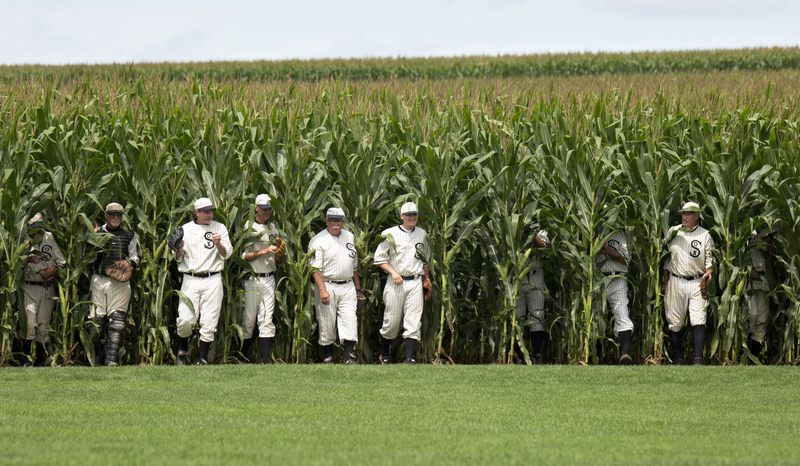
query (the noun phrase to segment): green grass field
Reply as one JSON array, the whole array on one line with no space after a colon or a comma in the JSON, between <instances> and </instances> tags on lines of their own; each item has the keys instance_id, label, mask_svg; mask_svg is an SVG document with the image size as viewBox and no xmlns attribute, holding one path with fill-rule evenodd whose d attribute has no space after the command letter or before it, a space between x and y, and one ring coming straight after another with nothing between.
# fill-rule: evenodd
<instances>
[{"instance_id":1,"label":"green grass field","mask_svg":"<svg viewBox=\"0 0 800 466\"><path fill-rule=\"evenodd\" d=\"M800 460L800 375L795 367L703 367L457 366L239 366L163 367L0 369L0 464L402 464L797 464Z\"/></svg>"}]
</instances>

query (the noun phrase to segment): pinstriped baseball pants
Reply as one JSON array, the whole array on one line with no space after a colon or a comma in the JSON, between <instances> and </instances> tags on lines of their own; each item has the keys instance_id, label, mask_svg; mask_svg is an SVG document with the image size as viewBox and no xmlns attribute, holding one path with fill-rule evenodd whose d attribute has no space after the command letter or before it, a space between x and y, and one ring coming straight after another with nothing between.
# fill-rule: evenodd
<instances>
[{"instance_id":1,"label":"pinstriped baseball pants","mask_svg":"<svg viewBox=\"0 0 800 466\"><path fill-rule=\"evenodd\" d=\"M130 282L119 282L109 277L97 274L93 274L90 282L93 304L90 309L89 318L93 318L96 316L104 317L116 311L127 312L131 294L131 287Z\"/></svg>"},{"instance_id":2,"label":"pinstriped baseball pants","mask_svg":"<svg viewBox=\"0 0 800 466\"><path fill-rule=\"evenodd\" d=\"M203 278L184 274L181 292L193 303L194 311L181 299L178 309L177 328L178 337L187 338L192 335L194 327L199 319L201 327L200 332L200 341L205 342L212 342L217 328L223 296L222 276L218 274Z\"/></svg>"},{"instance_id":3,"label":"pinstriped baseball pants","mask_svg":"<svg viewBox=\"0 0 800 466\"><path fill-rule=\"evenodd\" d=\"M687 280L674 276L670 276L667 286L665 299L666 319L670 331L677 332L683 328L687 312L692 326L699 325L704 325L706 322L706 314L707 300L703 299L699 287L701 279Z\"/></svg>"},{"instance_id":4,"label":"pinstriped baseball pants","mask_svg":"<svg viewBox=\"0 0 800 466\"><path fill-rule=\"evenodd\" d=\"M330 282L325 282L326 289L330 297L330 304L322 305L318 287L314 286L316 312L319 325L319 344L324 347L335 343L337 336L337 329L340 342L347 341L358 341L356 309L357 300L354 282L350 281L344 284L337 284Z\"/></svg>"},{"instance_id":5,"label":"pinstriped baseball pants","mask_svg":"<svg viewBox=\"0 0 800 466\"><path fill-rule=\"evenodd\" d=\"M253 335L256 322L258 323L260 338L271 338L275 336L275 326L273 322L273 315L275 303L275 275L268 277L254 277L245 281L245 304L242 327L243 335L245 339L250 339Z\"/></svg>"},{"instance_id":6,"label":"pinstriped baseball pants","mask_svg":"<svg viewBox=\"0 0 800 466\"><path fill-rule=\"evenodd\" d=\"M395 285L390 274L388 275L383 295L385 306L383 325L380 331L382 337L389 340L396 338L402 321L404 330L403 338L409 338L420 341L421 319L423 308L423 293L422 280L418 278L413 280L404 280L402 285Z\"/></svg>"},{"instance_id":7,"label":"pinstriped baseball pants","mask_svg":"<svg viewBox=\"0 0 800 466\"><path fill-rule=\"evenodd\" d=\"M750 290L749 309L747 323L747 329L754 334L759 342L763 343L766 336L766 329L768 318L768 302L766 298L766 292L762 290L757 289Z\"/></svg>"},{"instance_id":8,"label":"pinstriped baseball pants","mask_svg":"<svg viewBox=\"0 0 800 466\"><path fill-rule=\"evenodd\" d=\"M614 317L614 333L617 337L619 332L628 331L634 329L633 323L629 316L628 282L624 276L609 276L604 279L604 285L606 288L606 299L609 307Z\"/></svg>"},{"instance_id":9,"label":"pinstriped baseball pants","mask_svg":"<svg viewBox=\"0 0 800 466\"><path fill-rule=\"evenodd\" d=\"M534 275L532 283L523 285L517 300L516 307L516 315L518 319L527 317L531 319L529 326L532 332L543 331L544 310L545 300L544 293L546 290L544 283L542 269L538 269Z\"/></svg>"},{"instance_id":10,"label":"pinstriped baseball pants","mask_svg":"<svg viewBox=\"0 0 800 466\"><path fill-rule=\"evenodd\" d=\"M52 299L55 297L57 284L53 284L47 287L25 283L22 287L24 294L24 303L27 319L27 332L26 339L31 340L35 339L41 343L49 342L49 326L55 303Z\"/></svg>"}]
</instances>

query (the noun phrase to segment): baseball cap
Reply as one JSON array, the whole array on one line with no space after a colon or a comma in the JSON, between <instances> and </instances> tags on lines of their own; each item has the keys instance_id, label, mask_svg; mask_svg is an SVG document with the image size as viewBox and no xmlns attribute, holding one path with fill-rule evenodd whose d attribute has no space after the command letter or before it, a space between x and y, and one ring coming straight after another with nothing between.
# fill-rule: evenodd
<instances>
[{"instance_id":1,"label":"baseball cap","mask_svg":"<svg viewBox=\"0 0 800 466\"><path fill-rule=\"evenodd\" d=\"M334 207L332 207L327 210L327 218L332 219L344 219L345 215L343 209Z\"/></svg>"},{"instance_id":2,"label":"baseball cap","mask_svg":"<svg viewBox=\"0 0 800 466\"><path fill-rule=\"evenodd\" d=\"M271 202L271 197L266 194L261 194L256 197L255 204L258 207L264 210L272 209Z\"/></svg>"},{"instance_id":3,"label":"baseball cap","mask_svg":"<svg viewBox=\"0 0 800 466\"><path fill-rule=\"evenodd\" d=\"M43 222L43 217L40 213L36 213L34 216L29 219L27 224L29 229L36 228L36 223L39 222Z\"/></svg>"},{"instance_id":4,"label":"baseball cap","mask_svg":"<svg viewBox=\"0 0 800 466\"><path fill-rule=\"evenodd\" d=\"M118 203L111 203L107 205L105 213L106 212L107 214L114 213L124 213L124 209L122 205Z\"/></svg>"},{"instance_id":5,"label":"baseball cap","mask_svg":"<svg viewBox=\"0 0 800 466\"><path fill-rule=\"evenodd\" d=\"M418 212L416 204L413 202L405 202L401 207L401 214L417 214Z\"/></svg>"},{"instance_id":6,"label":"baseball cap","mask_svg":"<svg viewBox=\"0 0 800 466\"><path fill-rule=\"evenodd\" d=\"M196 200L194 204L195 210L204 211L216 209L210 199L204 197Z\"/></svg>"},{"instance_id":7,"label":"baseball cap","mask_svg":"<svg viewBox=\"0 0 800 466\"><path fill-rule=\"evenodd\" d=\"M700 211L700 205L694 202L688 202L683 205L683 207L678 211L681 212L690 212L699 213Z\"/></svg>"}]
</instances>

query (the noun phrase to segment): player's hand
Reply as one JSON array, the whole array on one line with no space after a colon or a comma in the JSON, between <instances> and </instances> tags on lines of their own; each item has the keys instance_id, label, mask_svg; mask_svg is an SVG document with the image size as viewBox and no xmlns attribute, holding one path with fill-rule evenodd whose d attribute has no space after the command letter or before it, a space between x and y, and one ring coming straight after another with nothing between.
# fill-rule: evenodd
<instances>
[{"instance_id":1,"label":"player's hand","mask_svg":"<svg viewBox=\"0 0 800 466\"><path fill-rule=\"evenodd\" d=\"M275 254L278 250L277 246L273 245L272 245L261 250L262 254L266 254L271 253Z\"/></svg>"},{"instance_id":2,"label":"player's hand","mask_svg":"<svg viewBox=\"0 0 800 466\"><path fill-rule=\"evenodd\" d=\"M99 226L95 220L92 220L92 224L94 229L94 232L97 233L99 232Z\"/></svg>"},{"instance_id":3,"label":"player's hand","mask_svg":"<svg viewBox=\"0 0 800 466\"><path fill-rule=\"evenodd\" d=\"M326 289L321 289L320 291L320 295L321 303L325 305L331 304L330 303L330 296Z\"/></svg>"},{"instance_id":4,"label":"player's hand","mask_svg":"<svg viewBox=\"0 0 800 466\"><path fill-rule=\"evenodd\" d=\"M220 243L221 239L221 235L218 233L212 233L211 240L215 245L218 245Z\"/></svg>"},{"instance_id":5,"label":"player's hand","mask_svg":"<svg viewBox=\"0 0 800 466\"><path fill-rule=\"evenodd\" d=\"M32 254L30 256L29 254L28 261L29 263L36 264L40 263L41 259L38 255Z\"/></svg>"},{"instance_id":6,"label":"player's hand","mask_svg":"<svg viewBox=\"0 0 800 466\"><path fill-rule=\"evenodd\" d=\"M403 279L401 275L396 272L394 272L391 274L393 282L396 285L402 285L403 283Z\"/></svg>"}]
</instances>

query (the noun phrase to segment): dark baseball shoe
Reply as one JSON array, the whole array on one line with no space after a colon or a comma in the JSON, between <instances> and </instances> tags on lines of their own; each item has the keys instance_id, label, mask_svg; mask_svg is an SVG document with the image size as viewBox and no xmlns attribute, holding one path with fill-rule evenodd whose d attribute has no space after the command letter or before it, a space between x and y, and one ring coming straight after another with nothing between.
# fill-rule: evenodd
<instances>
[{"instance_id":1,"label":"dark baseball shoe","mask_svg":"<svg viewBox=\"0 0 800 466\"><path fill-rule=\"evenodd\" d=\"M332 356L328 356L330 357L326 357L323 361L323 363L328 364L335 364L334 360Z\"/></svg>"},{"instance_id":2,"label":"dark baseball shoe","mask_svg":"<svg viewBox=\"0 0 800 466\"><path fill-rule=\"evenodd\" d=\"M206 359L200 358L199 358L196 363L196 365L208 365L208 361Z\"/></svg>"},{"instance_id":3,"label":"dark baseball shoe","mask_svg":"<svg viewBox=\"0 0 800 466\"><path fill-rule=\"evenodd\" d=\"M176 358L176 365L179 366L183 366L188 365L187 352L188 351L183 350L179 350L178 354Z\"/></svg>"},{"instance_id":4,"label":"dark baseball shoe","mask_svg":"<svg viewBox=\"0 0 800 466\"><path fill-rule=\"evenodd\" d=\"M533 365L543 365L543 364L542 360L540 356L536 357L534 357L533 361Z\"/></svg>"},{"instance_id":5,"label":"dark baseball shoe","mask_svg":"<svg viewBox=\"0 0 800 466\"><path fill-rule=\"evenodd\" d=\"M684 362L683 359L677 359L674 361L674 365L679 366L684 366Z\"/></svg>"},{"instance_id":6,"label":"dark baseball shoe","mask_svg":"<svg viewBox=\"0 0 800 466\"><path fill-rule=\"evenodd\" d=\"M411 358L406 358L404 362L405 364L409 364L412 365L416 364L416 363L415 359Z\"/></svg>"},{"instance_id":7,"label":"dark baseball shoe","mask_svg":"<svg viewBox=\"0 0 800 466\"><path fill-rule=\"evenodd\" d=\"M633 362L632 363L632 359L628 354L624 354L620 357L619 361L619 365L631 365Z\"/></svg>"},{"instance_id":8,"label":"dark baseball shoe","mask_svg":"<svg viewBox=\"0 0 800 466\"><path fill-rule=\"evenodd\" d=\"M385 364L386 365L391 364L391 359L390 357L385 355L381 355L379 358L381 364Z\"/></svg>"},{"instance_id":9,"label":"dark baseball shoe","mask_svg":"<svg viewBox=\"0 0 800 466\"><path fill-rule=\"evenodd\" d=\"M702 357L695 357L693 363L694 366L702 366L704 365Z\"/></svg>"},{"instance_id":10,"label":"dark baseball shoe","mask_svg":"<svg viewBox=\"0 0 800 466\"><path fill-rule=\"evenodd\" d=\"M24 367L28 368L33 367L33 363L30 360L26 358L24 363L23 366Z\"/></svg>"}]
</instances>

